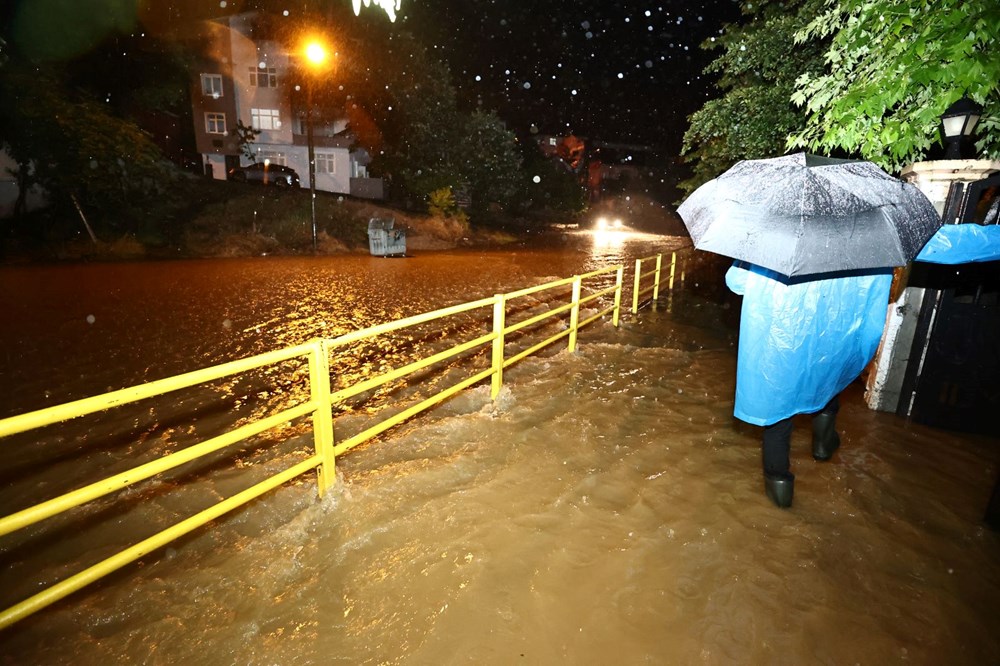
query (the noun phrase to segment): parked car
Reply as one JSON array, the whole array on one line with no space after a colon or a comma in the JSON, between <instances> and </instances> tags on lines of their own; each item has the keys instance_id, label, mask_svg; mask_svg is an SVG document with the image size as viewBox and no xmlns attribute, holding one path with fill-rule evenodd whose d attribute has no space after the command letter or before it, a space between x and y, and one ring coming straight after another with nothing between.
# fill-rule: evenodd
<instances>
[{"instance_id":1,"label":"parked car","mask_svg":"<svg viewBox=\"0 0 1000 666\"><path fill-rule=\"evenodd\" d=\"M239 182L246 182L283 187L300 187L300 178L296 171L284 165L258 162L245 167L237 167L229 170L229 179Z\"/></svg>"}]
</instances>

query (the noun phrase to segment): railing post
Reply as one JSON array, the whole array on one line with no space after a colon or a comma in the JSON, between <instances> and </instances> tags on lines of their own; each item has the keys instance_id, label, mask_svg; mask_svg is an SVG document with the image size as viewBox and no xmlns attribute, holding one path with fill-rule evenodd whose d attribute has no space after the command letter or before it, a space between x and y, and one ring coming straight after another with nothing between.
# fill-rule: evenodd
<instances>
[{"instance_id":1,"label":"railing post","mask_svg":"<svg viewBox=\"0 0 1000 666\"><path fill-rule=\"evenodd\" d=\"M580 308L580 303L582 288L582 278L579 276L574 276L572 291L572 300L573 306L570 312L570 328L568 350L570 352L575 352L576 347Z\"/></svg>"},{"instance_id":2,"label":"railing post","mask_svg":"<svg viewBox=\"0 0 1000 666\"><path fill-rule=\"evenodd\" d=\"M494 337L492 345L492 364L493 372L491 384L491 399L495 401L501 390L503 378L504 356L505 338L504 334L505 326L505 309L506 299L504 294L495 294L493 318L493 327Z\"/></svg>"},{"instance_id":3,"label":"railing post","mask_svg":"<svg viewBox=\"0 0 1000 666\"><path fill-rule=\"evenodd\" d=\"M656 260L655 277L653 294L653 298L654 304L658 299L660 281L662 258L662 254L657 254Z\"/></svg>"},{"instance_id":4,"label":"railing post","mask_svg":"<svg viewBox=\"0 0 1000 666\"><path fill-rule=\"evenodd\" d=\"M619 327L620 317L621 302L623 287L624 265L620 265L617 270L616 275L616 286L614 300L613 323L613 327Z\"/></svg>"},{"instance_id":5,"label":"railing post","mask_svg":"<svg viewBox=\"0 0 1000 666\"><path fill-rule=\"evenodd\" d=\"M674 282L676 266L676 261L677 259L676 252L673 252L672 254L670 270L669 279L669 289L673 290L674 286Z\"/></svg>"},{"instance_id":6,"label":"railing post","mask_svg":"<svg viewBox=\"0 0 1000 666\"><path fill-rule=\"evenodd\" d=\"M313 414L313 423L315 450L321 461L317 470L318 490L320 497L332 486L336 479L334 445L334 434L332 414L328 342L324 337L315 341L309 360L311 397L315 407Z\"/></svg>"},{"instance_id":7,"label":"railing post","mask_svg":"<svg viewBox=\"0 0 1000 666\"><path fill-rule=\"evenodd\" d=\"M637 259L635 263L634 284L633 291L632 310L632 314L637 314L638 310L641 269L642 259Z\"/></svg>"}]
</instances>

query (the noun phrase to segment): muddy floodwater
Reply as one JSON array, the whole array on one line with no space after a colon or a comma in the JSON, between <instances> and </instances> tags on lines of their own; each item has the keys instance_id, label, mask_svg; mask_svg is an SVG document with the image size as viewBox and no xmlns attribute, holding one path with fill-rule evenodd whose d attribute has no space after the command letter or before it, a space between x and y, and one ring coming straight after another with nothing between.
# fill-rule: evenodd
<instances>
[{"instance_id":1,"label":"muddy floodwater","mask_svg":"<svg viewBox=\"0 0 1000 666\"><path fill-rule=\"evenodd\" d=\"M867 409L860 381L846 390L838 420L844 444L829 464L811 460L807 419L793 434L794 507L779 511L763 494L757 429L732 418L739 301L717 288L722 276L692 265L683 282L616 328L604 319L583 330L576 353L554 348L509 367L497 402L481 384L338 459L335 489L319 500L313 474L299 478L0 632L0 664L790 664L996 664L1000 658L1000 536L981 521L1000 466L1000 441L933 428ZM0 268L0 418L498 293L625 262L681 246L680 239L643 235L611 243L580 234L553 248L423 253L400 260L366 257L280 258ZM100 415L0 441L0 515L9 513L175 449L289 399L302 387L277 375L214 386L121 414ZM195 468L181 470L0 539L0 606L13 603L233 493L309 451L310 436L292 425L286 431ZM400 350L388 344L358 359L334 359L333 374L363 373ZM337 428L362 427L369 415L362 407L345 413Z\"/></svg>"}]
</instances>

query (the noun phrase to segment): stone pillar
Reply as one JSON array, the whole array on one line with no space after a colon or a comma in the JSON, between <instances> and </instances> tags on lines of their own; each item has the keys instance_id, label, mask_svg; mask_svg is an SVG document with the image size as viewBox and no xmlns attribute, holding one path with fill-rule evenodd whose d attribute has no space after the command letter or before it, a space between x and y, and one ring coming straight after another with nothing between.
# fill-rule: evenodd
<instances>
[{"instance_id":1,"label":"stone pillar","mask_svg":"<svg viewBox=\"0 0 1000 666\"><path fill-rule=\"evenodd\" d=\"M918 317L924 297L924 289L906 286L904 272L896 277L902 281L893 287L893 301L890 305L882 340L867 378L865 398L869 407L881 411L897 412L902 385L906 372ZM1000 171L1000 161L990 160L939 160L912 164L903 170L900 178L917 186L934 205L940 216L943 212L950 187L953 182L975 182Z\"/></svg>"},{"instance_id":2,"label":"stone pillar","mask_svg":"<svg viewBox=\"0 0 1000 666\"><path fill-rule=\"evenodd\" d=\"M994 160L939 160L912 164L904 169L901 174L901 179L918 187L934 205L940 216L943 212L950 186L954 182L974 182L987 178L1000 170L1000 161ZM950 219L944 223L953 223Z\"/></svg>"}]
</instances>

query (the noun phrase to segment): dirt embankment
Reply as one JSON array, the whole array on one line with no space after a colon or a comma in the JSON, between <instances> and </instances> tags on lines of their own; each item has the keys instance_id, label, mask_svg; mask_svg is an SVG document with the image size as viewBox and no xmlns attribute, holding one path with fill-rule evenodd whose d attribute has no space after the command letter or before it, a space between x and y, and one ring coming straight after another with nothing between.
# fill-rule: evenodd
<instances>
[{"instance_id":1,"label":"dirt embankment","mask_svg":"<svg viewBox=\"0 0 1000 666\"><path fill-rule=\"evenodd\" d=\"M5 259L77 261L86 260L121 260L313 254L313 217L307 193L245 186L231 196L204 205L170 222L153 226L152 230L118 234L98 233L96 239L81 231L71 239L51 240L29 247L8 247ZM524 227L513 221L509 224L471 225L461 218L432 216L393 209L368 202L333 196L318 196L316 203L316 253L326 255L369 252L368 224L372 218L394 219L394 228L406 231L406 251L444 250L464 246L496 246L520 242L526 234Z\"/></svg>"}]
</instances>

